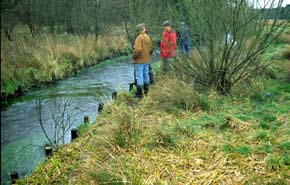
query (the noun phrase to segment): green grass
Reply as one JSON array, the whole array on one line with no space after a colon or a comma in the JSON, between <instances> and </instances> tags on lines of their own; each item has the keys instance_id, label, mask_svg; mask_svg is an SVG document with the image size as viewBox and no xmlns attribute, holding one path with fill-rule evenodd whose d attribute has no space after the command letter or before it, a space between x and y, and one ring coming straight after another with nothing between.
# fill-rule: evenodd
<instances>
[{"instance_id":1,"label":"green grass","mask_svg":"<svg viewBox=\"0 0 290 185\"><path fill-rule=\"evenodd\" d=\"M279 170L283 165L283 159L279 156L275 155L271 155L267 157L266 160L266 164L268 169L272 171Z\"/></svg>"},{"instance_id":2,"label":"green grass","mask_svg":"<svg viewBox=\"0 0 290 185\"><path fill-rule=\"evenodd\" d=\"M79 135L83 135L88 129L89 127L89 123L81 123L83 124L79 124L78 128L77 126L77 131Z\"/></svg>"},{"instance_id":3,"label":"green grass","mask_svg":"<svg viewBox=\"0 0 290 185\"><path fill-rule=\"evenodd\" d=\"M266 140L270 139L271 136L269 131L261 129L260 130L256 130L253 134L253 139L261 141L260 140L264 141L262 140Z\"/></svg>"},{"instance_id":4,"label":"green grass","mask_svg":"<svg viewBox=\"0 0 290 185\"><path fill-rule=\"evenodd\" d=\"M180 183L205 184L287 184L289 180L289 160L290 148L289 144L290 132L289 128L290 118L289 108L290 98L289 85L286 79L287 71L281 69L274 79L263 76L255 78L251 83L239 84L230 97L221 96L214 92L199 91L193 86L181 81L173 76L160 76L150 88L149 94L141 100L136 100L131 93L119 93L117 99L109 103L93 124L89 126L87 131L82 134L78 141L54 153L53 159L63 161L53 170L62 172L48 176L48 172L54 166L52 161L45 162L28 180L32 185L42 181L48 184L60 181L65 184L102 184L106 183L135 184L176 184ZM269 59L282 60L277 53L280 49L271 51L274 58L269 57ZM284 65L276 63L275 67L279 68ZM74 169L70 168L74 163ZM65 178L60 174L66 174Z\"/></svg>"},{"instance_id":5,"label":"green grass","mask_svg":"<svg viewBox=\"0 0 290 185\"><path fill-rule=\"evenodd\" d=\"M290 152L290 141L287 141L283 142L279 144L279 148L283 151L287 151Z\"/></svg>"},{"instance_id":6,"label":"green grass","mask_svg":"<svg viewBox=\"0 0 290 185\"><path fill-rule=\"evenodd\" d=\"M223 151L226 153L238 153L242 155L245 155L250 153L251 149L248 145L243 145L234 147L230 145L223 145Z\"/></svg>"}]
</instances>

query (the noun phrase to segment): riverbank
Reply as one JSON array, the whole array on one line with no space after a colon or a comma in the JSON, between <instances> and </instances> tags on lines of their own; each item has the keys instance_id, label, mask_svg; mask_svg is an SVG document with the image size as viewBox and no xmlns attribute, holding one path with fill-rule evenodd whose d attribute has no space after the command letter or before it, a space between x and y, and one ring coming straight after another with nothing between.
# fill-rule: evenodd
<instances>
[{"instance_id":1,"label":"riverbank","mask_svg":"<svg viewBox=\"0 0 290 185\"><path fill-rule=\"evenodd\" d=\"M107 60L83 70L76 75L59 81L55 84L43 87L41 89L29 92L24 96L14 99L11 105L1 112L1 185L6 185L10 184L10 178L9 174L14 171L18 172L20 178L31 175L39 164L43 163L45 159L44 146L48 142L41 130L35 102L40 99L43 103L43 122L48 133L53 137L53 126L54 122L51 114L61 113L55 110L53 102L57 102L61 106L61 100L69 99L77 110L71 118L72 125L67 131L65 135L65 144L70 143L71 139L71 135L70 130L79 126L84 120L85 115L90 121L95 120L98 115L97 109L100 102L106 103L111 97L113 91L129 90L128 83L132 82L133 78L133 65L128 55Z\"/></svg>"},{"instance_id":2,"label":"riverbank","mask_svg":"<svg viewBox=\"0 0 290 185\"><path fill-rule=\"evenodd\" d=\"M93 65L99 62L110 58L128 54L131 50L129 42L127 41L126 34L115 33L110 30L110 35L103 34L97 41L93 35L82 36L65 34L39 34L32 37L29 32L28 28L22 27L17 27L14 32L13 41L9 41L5 37L1 37L1 105L9 100L19 96L21 96L32 89L35 89L44 84L50 84L60 80L74 75L83 68Z\"/></svg>"},{"instance_id":3,"label":"riverbank","mask_svg":"<svg viewBox=\"0 0 290 185\"><path fill-rule=\"evenodd\" d=\"M22 180L17 184L158 184L276 184L289 184L290 151L289 130L290 116L289 107L290 101L289 68L290 62L284 55L286 44L276 43L264 55L263 60L276 60L275 64L268 68L266 73L250 82L240 84L234 88L231 97L221 96L212 91L202 92L193 85L183 82L173 76L159 76L150 88L149 95L140 101L136 100L130 93L122 93L113 101L107 104L103 111L86 132L81 133L80 138L70 144L60 147L44 164L40 165L32 176Z\"/></svg>"}]
</instances>

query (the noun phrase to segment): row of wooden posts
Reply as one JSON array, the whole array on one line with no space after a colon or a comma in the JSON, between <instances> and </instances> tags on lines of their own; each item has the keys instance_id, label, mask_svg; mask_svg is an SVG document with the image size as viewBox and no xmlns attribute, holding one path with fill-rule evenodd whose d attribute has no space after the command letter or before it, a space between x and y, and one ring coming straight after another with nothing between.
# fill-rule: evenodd
<instances>
[{"instance_id":1,"label":"row of wooden posts","mask_svg":"<svg viewBox=\"0 0 290 185\"><path fill-rule=\"evenodd\" d=\"M52 151L52 146L51 146L48 144L46 144L44 148L45 150L45 156L48 157L52 155L53 149ZM11 174L10 172L11 183L14 184L16 183L17 179L19 179L19 177L18 172L14 171ZM76 128L72 128L74 129L71 129L71 141L72 141L77 138L79 137L78 133ZM104 107L104 103L103 102L99 102L98 106L98 110L99 114L103 109ZM88 116L84 116L84 123L89 123L89 118ZM117 96L117 92L115 91L113 92L112 93L112 99L115 99ZM131 90L131 86L130 84L130 88Z\"/></svg>"}]
</instances>

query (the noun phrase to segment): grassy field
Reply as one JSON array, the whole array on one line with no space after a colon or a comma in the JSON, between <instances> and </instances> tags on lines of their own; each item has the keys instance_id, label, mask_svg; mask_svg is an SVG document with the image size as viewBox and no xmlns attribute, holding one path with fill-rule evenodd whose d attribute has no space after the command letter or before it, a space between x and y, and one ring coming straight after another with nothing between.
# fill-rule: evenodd
<instances>
[{"instance_id":1,"label":"grassy field","mask_svg":"<svg viewBox=\"0 0 290 185\"><path fill-rule=\"evenodd\" d=\"M9 41L4 37L1 36L1 97L4 99L10 95L19 94L29 90L32 86L36 87L42 84L54 82L55 81L72 75L82 68L96 63L106 57L116 56L119 53L130 51L130 44L129 46L125 34L115 33L109 33L112 35L101 35L97 43L93 35L81 36L65 34L51 35L53 34L38 34L33 37L29 34L28 28L26 29L22 26L18 26L13 33L13 41Z\"/></svg>"},{"instance_id":2,"label":"grassy field","mask_svg":"<svg viewBox=\"0 0 290 185\"><path fill-rule=\"evenodd\" d=\"M263 56L263 60L275 60L275 64L269 67L264 74L250 82L240 84L234 88L231 96L220 96L213 91L201 92L196 89L194 84L190 85L173 77L159 76L154 85L150 89L149 95L140 101L136 100L130 93L121 93L116 100L108 103L103 111L93 124L81 126L81 137L69 145L60 147L44 164L40 165L33 175L18 182L18 184L158 184L283 184L290 184L290 71L289 50L288 41L282 38L279 42L273 44Z\"/></svg>"}]
</instances>

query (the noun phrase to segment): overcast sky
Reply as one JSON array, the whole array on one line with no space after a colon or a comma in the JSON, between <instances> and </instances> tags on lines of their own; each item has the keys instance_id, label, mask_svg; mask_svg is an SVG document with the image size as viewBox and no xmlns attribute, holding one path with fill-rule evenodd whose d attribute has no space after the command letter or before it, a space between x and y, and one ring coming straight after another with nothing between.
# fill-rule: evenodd
<instances>
[{"instance_id":1,"label":"overcast sky","mask_svg":"<svg viewBox=\"0 0 290 185\"><path fill-rule=\"evenodd\" d=\"M257 6L260 7L262 6L263 8L266 4L266 6L268 9L271 4L272 3L268 3L273 1L271 0L249 0L249 2L253 2L255 3L254 6L257 7ZM288 4L290 4L290 0L284 0L282 4L282 7L284 7ZM274 5L275 3L274 7L276 7L279 1L280 0L275 0ZM261 5L258 5L259 4Z\"/></svg>"}]
</instances>

